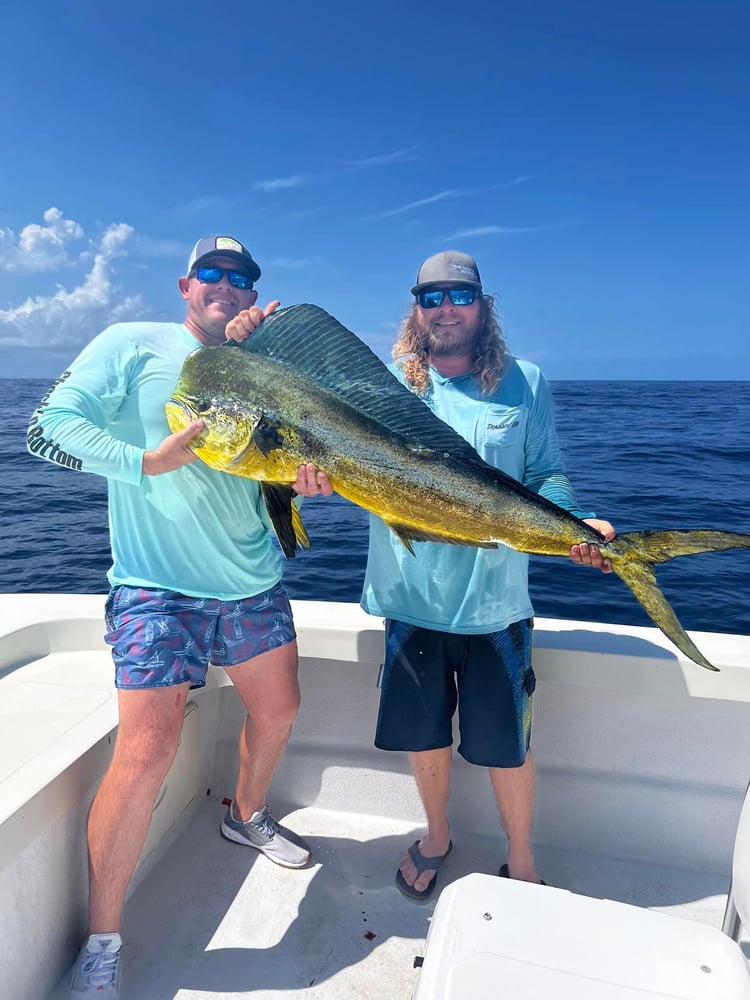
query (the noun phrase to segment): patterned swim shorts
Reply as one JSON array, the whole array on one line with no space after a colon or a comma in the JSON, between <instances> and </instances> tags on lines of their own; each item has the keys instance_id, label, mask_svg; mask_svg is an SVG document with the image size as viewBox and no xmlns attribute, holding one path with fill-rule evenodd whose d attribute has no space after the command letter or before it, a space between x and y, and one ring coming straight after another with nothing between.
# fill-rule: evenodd
<instances>
[{"instance_id":1,"label":"patterned swim shorts","mask_svg":"<svg viewBox=\"0 0 750 1000\"><path fill-rule=\"evenodd\" d=\"M191 687L204 687L209 663L225 667L235 666L263 653L294 641L296 637L289 601L280 583L267 591L246 599L225 601L217 599L191 597L167 590L139 588L121 585L110 590L105 609L106 632L105 641L112 647L116 687L128 689L157 688L190 682Z\"/></svg>"}]
</instances>

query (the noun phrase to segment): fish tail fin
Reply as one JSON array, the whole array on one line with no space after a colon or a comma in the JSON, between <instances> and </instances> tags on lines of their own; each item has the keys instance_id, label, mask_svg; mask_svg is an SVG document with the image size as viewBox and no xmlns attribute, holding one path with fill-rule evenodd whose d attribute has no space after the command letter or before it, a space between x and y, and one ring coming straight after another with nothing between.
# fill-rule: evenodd
<instances>
[{"instance_id":1,"label":"fish tail fin","mask_svg":"<svg viewBox=\"0 0 750 1000\"><path fill-rule=\"evenodd\" d=\"M619 534L612 543L612 568L628 586L654 622L675 644L691 660L711 670L717 670L700 652L684 630L671 607L656 583L654 566L680 556L713 551L723 551L735 548L750 548L750 535L716 530L687 530L644 531Z\"/></svg>"},{"instance_id":2,"label":"fish tail fin","mask_svg":"<svg viewBox=\"0 0 750 1000\"><path fill-rule=\"evenodd\" d=\"M281 550L287 558L294 558L297 547L310 549L310 540L303 523L298 509L294 502L295 492L290 485L260 481L261 492Z\"/></svg>"},{"instance_id":3,"label":"fish tail fin","mask_svg":"<svg viewBox=\"0 0 750 1000\"><path fill-rule=\"evenodd\" d=\"M649 561L632 559L628 560L612 560L612 568L629 588L651 619L672 642L689 658L698 664L712 671L719 670L706 659L684 630L671 606L657 585L653 566Z\"/></svg>"},{"instance_id":4,"label":"fish tail fin","mask_svg":"<svg viewBox=\"0 0 750 1000\"><path fill-rule=\"evenodd\" d=\"M683 529L678 530L643 531L619 534L617 539L635 547L639 557L653 563L663 563L680 556L715 551L722 551L738 548L750 548L750 534L746 534L713 530L697 530Z\"/></svg>"}]
</instances>

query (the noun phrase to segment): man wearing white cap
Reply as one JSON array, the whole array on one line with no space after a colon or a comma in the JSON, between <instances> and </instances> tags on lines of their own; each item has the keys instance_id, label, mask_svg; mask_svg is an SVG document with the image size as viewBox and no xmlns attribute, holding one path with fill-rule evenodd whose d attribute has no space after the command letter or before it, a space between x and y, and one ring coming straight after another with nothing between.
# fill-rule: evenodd
<instances>
[{"instance_id":1,"label":"man wearing white cap","mask_svg":"<svg viewBox=\"0 0 750 1000\"><path fill-rule=\"evenodd\" d=\"M177 286L188 307L184 323L125 323L112 325L91 341L45 397L33 417L28 436L29 451L47 460L107 477L113 565L108 574L111 589L106 603L106 641L112 646L120 721L112 760L94 799L89 816L89 932L74 969L70 997L115 1000L119 995L121 946L120 923L126 891L145 841L156 796L174 759L189 689L204 686L209 662L225 668L248 712L239 743L239 775L235 795L219 828L226 839L255 849L285 868L304 868L312 857L307 843L277 823L265 802L271 779L285 749L299 703L296 638L289 603L281 584L281 560L269 537L270 523L256 482L218 472L199 461L187 446L204 426L199 419L183 432L170 434L164 410L188 354L200 346L223 344L228 336L241 340L279 305L277 300L259 309L254 285L262 272L248 249L231 235L211 235L198 240ZM301 495L331 494L330 482L311 465L301 466L293 487ZM227 325L238 318L240 333L227 333Z\"/></svg>"},{"instance_id":2,"label":"man wearing white cap","mask_svg":"<svg viewBox=\"0 0 750 1000\"><path fill-rule=\"evenodd\" d=\"M452 849L448 805L452 757L452 718L458 706L460 725L459 753L471 764L487 767L507 838L507 857L498 875L540 883L530 843L534 793L534 769L530 750L532 694L536 683L531 663L532 608L528 592L528 556L506 547L490 549L426 542L416 544L413 556L379 518L371 517L369 554L362 600L364 610L386 618L386 650L375 742L380 749L407 751L427 818L427 834L410 845L396 872L396 885L411 901L426 902L436 889L438 871ZM491 296L484 293L476 261L466 253L448 249L423 262L412 290L416 302L398 334L391 371L438 415L471 443L485 461L596 527L607 540L615 536L612 525L581 511L562 467L547 384L536 365L512 358L504 341ZM595 545L579 545L570 550L573 561L611 571Z\"/></svg>"}]
</instances>

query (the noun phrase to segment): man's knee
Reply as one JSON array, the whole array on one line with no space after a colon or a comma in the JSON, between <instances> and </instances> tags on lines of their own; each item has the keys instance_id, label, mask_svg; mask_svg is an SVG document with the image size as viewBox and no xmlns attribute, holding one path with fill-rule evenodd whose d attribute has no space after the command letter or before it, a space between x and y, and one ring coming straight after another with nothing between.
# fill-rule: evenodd
<instances>
[{"instance_id":1,"label":"man's knee","mask_svg":"<svg viewBox=\"0 0 750 1000\"><path fill-rule=\"evenodd\" d=\"M165 722L163 727L147 725L140 729L132 729L123 734L118 732L113 759L112 766L121 768L123 781L139 782L151 780L160 782L165 777L175 757L181 729L182 718L178 726Z\"/></svg>"},{"instance_id":2,"label":"man's knee","mask_svg":"<svg viewBox=\"0 0 750 1000\"><path fill-rule=\"evenodd\" d=\"M265 730L270 732L281 731L291 728L299 711L300 703L299 690L295 693L291 693L283 699L276 700L271 704L254 705L248 713L251 723L255 728Z\"/></svg>"}]
</instances>

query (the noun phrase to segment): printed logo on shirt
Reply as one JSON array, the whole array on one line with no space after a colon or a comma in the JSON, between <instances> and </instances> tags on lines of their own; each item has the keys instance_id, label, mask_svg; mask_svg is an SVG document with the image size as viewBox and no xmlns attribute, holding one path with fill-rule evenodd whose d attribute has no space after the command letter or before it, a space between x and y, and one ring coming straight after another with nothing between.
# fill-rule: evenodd
<instances>
[{"instance_id":1,"label":"printed logo on shirt","mask_svg":"<svg viewBox=\"0 0 750 1000\"><path fill-rule=\"evenodd\" d=\"M518 418L514 418L502 423L494 424L496 423L488 423L487 428L489 430L502 430L514 428L519 426L520 422Z\"/></svg>"},{"instance_id":2,"label":"printed logo on shirt","mask_svg":"<svg viewBox=\"0 0 750 1000\"><path fill-rule=\"evenodd\" d=\"M49 401L54 389L70 376L70 371L66 371L52 385L40 402L31 420L27 437L27 445L31 452L65 467L81 472L83 465L82 460L69 454L59 447L53 439L44 437L44 431L40 424L42 411L49 405Z\"/></svg>"}]
</instances>

